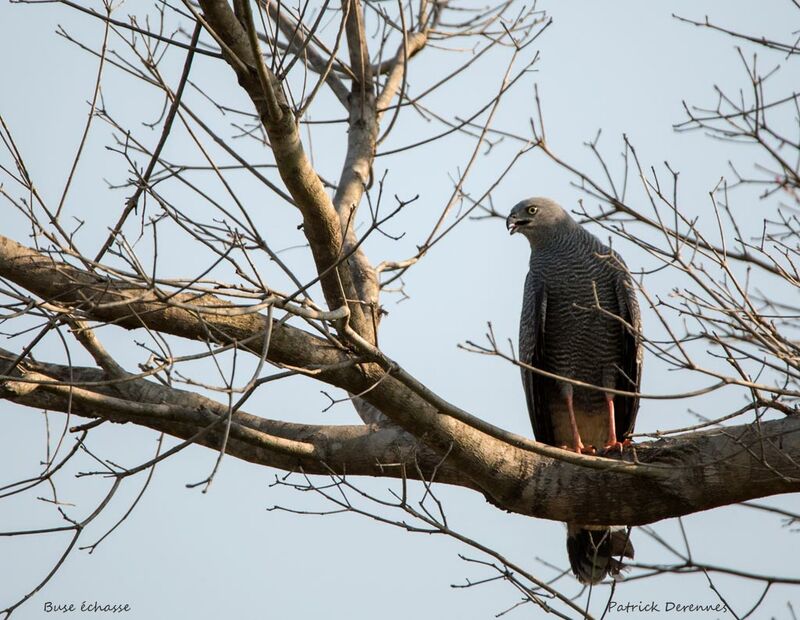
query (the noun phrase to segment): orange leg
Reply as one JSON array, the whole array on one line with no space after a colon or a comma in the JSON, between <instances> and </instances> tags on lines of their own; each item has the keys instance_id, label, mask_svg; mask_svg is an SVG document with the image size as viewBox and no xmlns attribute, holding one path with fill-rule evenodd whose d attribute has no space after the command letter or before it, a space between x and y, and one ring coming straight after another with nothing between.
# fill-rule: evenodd
<instances>
[{"instance_id":1,"label":"orange leg","mask_svg":"<svg viewBox=\"0 0 800 620\"><path fill-rule=\"evenodd\" d=\"M571 428L573 439L573 445L572 450L579 454L583 453L594 454L595 450L593 446L585 447L581 439L574 412L572 393L566 395L566 400L568 409Z\"/></svg>"},{"instance_id":2,"label":"orange leg","mask_svg":"<svg viewBox=\"0 0 800 620\"><path fill-rule=\"evenodd\" d=\"M607 443L604 446L604 452L610 452L618 449L622 454L624 446L630 445L630 441L619 442L617 438L615 423L615 413L613 395L609 394L606 394L606 400L608 407L609 424L608 425L609 430Z\"/></svg>"}]
</instances>

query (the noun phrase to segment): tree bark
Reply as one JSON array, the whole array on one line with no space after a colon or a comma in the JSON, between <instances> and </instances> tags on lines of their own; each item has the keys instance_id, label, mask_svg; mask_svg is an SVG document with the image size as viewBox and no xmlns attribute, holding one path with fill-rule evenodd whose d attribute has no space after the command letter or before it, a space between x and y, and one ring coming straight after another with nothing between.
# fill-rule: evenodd
<instances>
[{"instance_id":1,"label":"tree bark","mask_svg":"<svg viewBox=\"0 0 800 620\"><path fill-rule=\"evenodd\" d=\"M503 431L449 405L394 366L386 369L377 361L336 346L295 327L274 321L267 358L273 364L303 369L319 380L358 394L406 431L392 428L292 425L238 412L233 418L230 453L245 459L291 471L397 477L403 470L391 464L404 463L407 478L428 478L442 460L435 478L440 481L479 490L490 502L506 510L535 517L592 524L642 524L758 497L800 490L800 420L796 417L687 435L636 446L637 463L574 454ZM227 344L236 342L255 355L262 355L268 319L255 311L248 313L209 294L182 293L173 295L122 280L89 273L0 236L0 275L71 314L132 329L144 327L184 338ZM22 359L0 379L1 397L24 405L141 424L184 438L191 437L226 414L226 407L197 395L161 386L142 378L114 379L98 369L72 368ZM218 449L218 431L210 431L199 443ZM7 367L18 358L7 351L0 356Z\"/></svg>"}]
</instances>

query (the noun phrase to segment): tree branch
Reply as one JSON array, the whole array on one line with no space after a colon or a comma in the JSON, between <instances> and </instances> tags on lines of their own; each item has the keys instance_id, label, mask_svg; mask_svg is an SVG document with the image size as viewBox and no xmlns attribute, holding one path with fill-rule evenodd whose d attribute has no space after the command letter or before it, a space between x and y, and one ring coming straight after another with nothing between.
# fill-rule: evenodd
<instances>
[{"instance_id":1,"label":"tree branch","mask_svg":"<svg viewBox=\"0 0 800 620\"><path fill-rule=\"evenodd\" d=\"M362 476L403 477L401 465L419 464L420 472L414 467L407 467L406 477L429 476L436 469L436 481L475 488L459 470L441 462L440 456L397 427L378 428L362 425L321 425L299 424L263 418L240 410L233 412L230 437L225 453L247 461L284 470L326 475L333 471L343 474ZM170 387L131 374L113 381L102 369L53 364L27 360L14 371L12 379L0 380L0 397L28 407L66 412L83 417L104 419L117 423L133 423L185 439L227 417L228 406L193 392ZM218 450L222 440L222 427L203 435L197 443ZM13 352L0 349L0 364L5 366L17 358Z\"/></svg>"},{"instance_id":2,"label":"tree branch","mask_svg":"<svg viewBox=\"0 0 800 620\"><path fill-rule=\"evenodd\" d=\"M201 0L200 4L206 20L217 38L223 41L231 52L222 51L224 56L236 73L239 84L243 87L254 104L269 138L280 176L303 216L305 234L310 244L318 273L322 274L321 283L328 305L333 309L350 304L350 322L359 333L370 333L372 321L367 321L361 305L352 301L359 298L347 264L340 260L343 254L341 230L337 214L321 180L305 154L294 116L283 92L281 83L265 65L261 56L255 57L245 29L234 14L226 0ZM273 106L261 83L260 72L268 84L269 92L274 94L275 101ZM275 119L275 104L281 111L280 117Z\"/></svg>"},{"instance_id":3,"label":"tree branch","mask_svg":"<svg viewBox=\"0 0 800 620\"><path fill-rule=\"evenodd\" d=\"M490 502L504 509L526 515L591 524L622 523L636 525L754 498L800 490L800 418L791 415L782 420L682 436L636 446L637 464L572 454L495 428L460 411L420 385L408 386L414 379L398 368L399 379L375 362L352 364L360 358L291 326L276 321L272 328L269 361L304 369L318 379L360 395L396 423L441 454L448 454L447 464L462 473L459 484L480 489ZM70 308L91 320L112 322L128 329L142 327L195 340L243 343L241 347L261 356L266 318L257 313L205 313L201 310L220 308L224 302L210 295L177 294L172 299L183 304L193 304L196 310L171 306L162 293L90 274L0 236L0 275L64 308ZM71 397L75 411L96 417L100 405L111 407L112 414L126 408L100 394L93 401L63 385L70 375L60 375L58 389L43 388L49 404L25 400L40 390L23 387L34 385L18 374L4 383L3 397L28 405L63 410ZM266 437L249 434L245 426L235 438L237 455L278 467L282 457L286 469L295 469L300 456L311 471L315 471L307 461L330 455L333 443L298 456L295 444L287 457L270 436L281 437L274 422L266 421L268 431L251 421ZM187 438L214 419L196 412L191 415L176 407L162 412L160 423L175 425L169 432ZM44 372L25 360L17 372ZM293 433L290 441L306 443L304 433ZM176 393L172 402L187 402L183 393ZM398 437L390 427L382 437ZM353 473L349 463L340 463L347 473ZM126 415L136 414L142 420L142 412L127 410ZM249 439L261 445L246 449ZM140 397L133 402L149 402Z\"/></svg>"}]
</instances>

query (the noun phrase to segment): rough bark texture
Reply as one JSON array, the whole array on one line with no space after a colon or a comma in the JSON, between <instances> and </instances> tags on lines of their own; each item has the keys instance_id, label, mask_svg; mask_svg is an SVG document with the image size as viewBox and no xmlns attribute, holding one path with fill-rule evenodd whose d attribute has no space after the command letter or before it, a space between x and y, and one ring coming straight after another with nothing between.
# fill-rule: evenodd
<instances>
[{"instance_id":1,"label":"rough bark texture","mask_svg":"<svg viewBox=\"0 0 800 620\"><path fill-rule=\"evenodd\" d=\"M344 259L344 247L339 217L324 186L305 153L294 115L283 94L281 84L263 63L260 57L256 58L249 43L246 31L226 0L204 0L199 3L207 19L217 35L229 48L230 52L223 50L223 54L236 74L238 81L254 104L269 138L272 151L282 180L303 216L304 231L310 245L327 303L332 310L349 304L350 310L350 323L358 333L368 336L372 333L372 322L367 319L347 263ZM269 96L259 78L257 64L261 64L281 112L278 118L270 103Z\"/></svg>"},{"instance_id":2,"label":"rough bark texture","mask_svg":"<svg viewBox=\"0 0 800 620\"><path fill-rule=\"evenodd\" d=\"M357 353L336 347L297 328L275 322L267 358L273 363L316 371L315 378L353 393L365 392L362 397L406 431L289 425L238 413L231 452L242 458L284 469L324 473L329 467L352 474L394 476L398 472L380 467L379 463L399 462L415 453L427 471L446 454L446 465L437 480L480 490L489 501L506 510L537 517L590 524L616 523L641 524L758 497L800 490L800 419L795 417L664 440L636 447L640 465L567 453L508 433L469 416L413 382L401 369L393 366L389 377L379 360L365 362ZM230 314L229 306L213 296L184 293L172 296L111 278L101 278L0 236L0 275L43 299L90 320L113 323L130 330L144 327L189 339L239 344L260 356L268 320L260 314ZM140 378L119 389L79 383L96 382L104 371L74 368L72 398L64 379L70 376L68 368L24 360L2 384L2 397L22 404L66 411L72 401L72 413L140 424L188 438L223 414L220 405L210 405L202 397L158 393L163 389ZM211 433L202 442L215 448L219 438ZM48 376L58 379L58 385L40 384ZM408 477L419 477L412 467L407 468ZM15 357L7 352L1 358L13 362Z\"/></svg>"},{"instance_id":3,"label":"rough bark texture","mask_svg":"<svg viewBox=\"0 0 800 620\"><path fill-rule=\"evenodd\" d=\"M398 463L416 464L429 477L437 466L436 481L470 487L471 483L461 472L441 462L441 457L398 428L379 428L362 425L317 425L293 423L261 417L240 410L231 415L231 436L225 452L244 460L289 471L302 471L310 474L347 473L354 475L401 477L403 473ZM115 423L133 423L187 439L228 415L228 407L194 392L173 388L130 374L124 380L109 382L105 372L96 368L68 366L27 360L11 374L19 379L0 382L0 397L31 408L67 412L80 417L105 419ZM213 449L220 449L225 422L218 424L196 442ZM15 360L15 353L0 349L0 364L4 367ZM406 474L413 479L420 475L413 471Z\"/></svg>"}]
</instances>

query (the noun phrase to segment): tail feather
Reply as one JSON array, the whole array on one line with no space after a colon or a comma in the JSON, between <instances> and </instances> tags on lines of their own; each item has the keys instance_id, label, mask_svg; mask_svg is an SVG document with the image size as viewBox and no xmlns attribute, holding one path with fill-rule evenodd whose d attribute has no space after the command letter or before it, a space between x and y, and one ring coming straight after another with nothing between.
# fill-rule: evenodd
<instances>
[{"instance_id":1,"label":"tail feather","mask_svg":"<svg viewBox=\"0 0 800 620\"><path fill-rule=\"evenodd\" d=\"M623 568L621 557L634 558L634 550L629 538L628 529L610 528L601 528L589 529L569 523L568 527L567 544L568 556L573 573L580 582L587 584L598 584L608 575L617 576Z\"/></svg>"}]
</instances>

